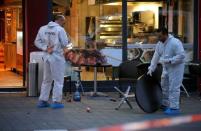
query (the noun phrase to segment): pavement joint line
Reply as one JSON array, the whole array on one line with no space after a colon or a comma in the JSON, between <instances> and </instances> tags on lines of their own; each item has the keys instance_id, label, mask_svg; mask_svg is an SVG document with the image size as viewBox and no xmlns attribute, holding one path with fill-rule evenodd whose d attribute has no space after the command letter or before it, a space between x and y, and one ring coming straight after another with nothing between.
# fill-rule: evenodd
<instances>
[{"instance_id":1,"label":"pavement joint line","mask_svg":"<svg viewBox=\"0 0 201 131\"><path fill-rule=\"evenodd\" d=\"M201 114L194 114L196 115L181 116L169 118L165 118L152 120L137 122L129 123L121 125L117 125L105 127L99 128L95 128L80 130L81 131L135 131L144 130L152 128L158 128L174 126L182 124L192 123L197 122L201 122Z\"/></svg>"}]
</instances>

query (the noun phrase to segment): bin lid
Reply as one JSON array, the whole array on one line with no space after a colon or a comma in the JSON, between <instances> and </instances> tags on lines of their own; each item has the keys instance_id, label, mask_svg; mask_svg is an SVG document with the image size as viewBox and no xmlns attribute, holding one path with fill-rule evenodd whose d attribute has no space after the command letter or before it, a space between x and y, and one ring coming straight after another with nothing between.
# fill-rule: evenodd
<instances>
[{"instance_id":1,"label":"bin lid","mask_svg":"<svg viewBox=\"0 0 201 131\"><path fill-rule=\"evenodd\" d=\"M154 76L152 77L148 75L145 74L138 78L135 91L135 97L138 105L143 111L148 113L152 113L156 111L160 108L162 97L162 92L160 84L160 82L154 78Z\"/></svg>"},{"instance_id":2,"label":"bin lid","mask_svg":"<svg viewBox=\"0 0 201 131\"><path fill-rule=\"evenodd\" d=\"M34 51L36 52L31 52L30 55L30 63L34 63L35 60L37 63L43 62L42 57L44 56L44 52L40 51Z\"/></svg>"}]
</instances>

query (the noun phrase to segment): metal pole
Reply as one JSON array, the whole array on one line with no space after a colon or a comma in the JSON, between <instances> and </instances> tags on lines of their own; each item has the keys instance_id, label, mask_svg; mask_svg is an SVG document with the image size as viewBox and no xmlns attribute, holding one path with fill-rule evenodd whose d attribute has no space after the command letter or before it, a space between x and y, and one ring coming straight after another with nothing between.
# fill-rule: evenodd
<instances>
[{"instance_id":1,"label":"metal pole","mask_svg":"<svg viewBox=\"0 0 201 131\"><path fill-rule=\"evenodd\" d=\"M122 0L122 60L123 62L127 61L127 0Z\"/></svg>"},{"instance_id":2,"label":"metal pole","mask_svg":"<svg viewBox=\"0 0 201 131\"><path fill-rule=\"evenodd\" d=\"M167 11L166 9L167 13L166 25L168 30L170 30L168 28L169 16L169 10L170 0L167 0Z\"/></svg>"},{"instance_id":3,"label":"metal pole","mask_svg":"<svg viewBox=\"0 0 201 131\"><path fill-rule=\"evenodd\" d=\"M97 92L97 67L95 65L94 70L94 93L96 96Z\"/></svg>"},{"instance_id":4,"label":"metal pole","mask_svg":"<svg viewBox=\"0 0 201 131\"><path fill-rule=\"evenodd\" d=\"M194 43L193 47L194 45L193 52L193 60L196 61L199 59L199 47L200 49L199 44L199 39L198 41L199 37L198 33L199 31L199 25L200 27L199 22L199 12L198 14L199 10L199 0L194 0L193 4L194 2L194 37L193 35L194 39L194 41L193 39Z\"/></svg>"},{"instance_id":5,"label":"metal pole","mask_svg":"<svg viewBox=\"0 0 201 131\"><path fill-rule=\"evenodd\" d=\"M53 5L52 0L48 0L48 22L52 21L53 17L52 11Z\"/></svg>"}]
</instances>

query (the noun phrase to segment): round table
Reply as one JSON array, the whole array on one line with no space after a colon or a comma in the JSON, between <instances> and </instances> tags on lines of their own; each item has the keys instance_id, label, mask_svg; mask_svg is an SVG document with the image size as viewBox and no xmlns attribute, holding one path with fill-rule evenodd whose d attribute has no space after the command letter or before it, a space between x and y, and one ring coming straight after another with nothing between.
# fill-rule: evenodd
<instances>
[{"instance_id":1,"label":"round table","mask_svg":"<svg viewBox=\"0 0 201 131\"><path fill-rule=\"evenodd\" d=\"M109 96L105 94L97 91L97 69L98 67L102 67L107 68L108 67L112 67L112 65L110 64L105 63L103 64L84 64L80 66L91 67L95 68L94 69L94 91L92 92L90 92L90 96L98 97L99 96Z\"/></svg>"}]
</instances>

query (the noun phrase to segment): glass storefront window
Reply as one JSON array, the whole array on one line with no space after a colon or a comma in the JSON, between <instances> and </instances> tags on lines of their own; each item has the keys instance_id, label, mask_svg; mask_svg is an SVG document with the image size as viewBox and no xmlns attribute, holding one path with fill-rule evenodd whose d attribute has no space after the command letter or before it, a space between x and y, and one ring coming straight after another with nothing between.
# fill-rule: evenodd
<instances>
[{"instance_id":1,"label":"glass storefront window","mask_svg":"<svg viewBox=\"0 0 201 131\"><path fill-rule=\"evenodd\" d=\"M179 39L183 42L186 53L186 61L191 61L193 57L193 35L194 31L193 26L194 21L193 8L193 0L171 0L163 1L165 0L146 1L140 0L136 0L133 2L127 2L127 29L128 57L127 55L128 60L137 59L141 60L143 62L150 62L151 59L154 52L154 47L158 41L157 37L154 32L158 29L162 27L167 27L169 32ZM114 66L118 66L122 61L122 32L122 10L122 1L117 1L113 0L109 1L105 0L68 0L70 1L62 0L53 0L54 3L53 8L53 14L63 14L66 16L67 20L65 28L69 35L73 44L75 49L97 50L107 57L107 60Z\"/></svg>"},{"instance_id":2,"label":"glass storefront window","mask_svg":"<svg viewBox=\"0 0 201 131\"><path fill-rule=\"evenodd\" d=\"M144 62L150 62L151 59L153 54L155 45L158 41L157 37L154 33L155 30L164 27L168 28L169 33L180 39L183 42L186 53L186 61L192 61L193 57L193 35L194 31L193 20L193 0L186 1L184 0L178 0L160 1L156 0L158 1L144 2L128 2L127 5L127 10L128 14L127 15L132 18L132 20L127 22L130 23L132 27L132 33L130 37L128 34L128 59L135 59L136 53L137 52L142 52L139 56L140 60Z\"/></svg>"}]
</instances>

